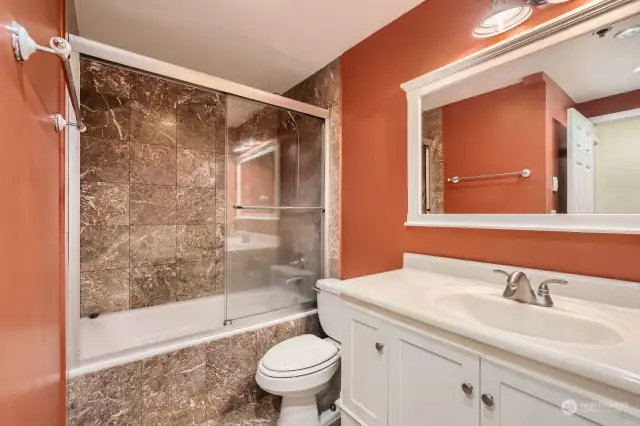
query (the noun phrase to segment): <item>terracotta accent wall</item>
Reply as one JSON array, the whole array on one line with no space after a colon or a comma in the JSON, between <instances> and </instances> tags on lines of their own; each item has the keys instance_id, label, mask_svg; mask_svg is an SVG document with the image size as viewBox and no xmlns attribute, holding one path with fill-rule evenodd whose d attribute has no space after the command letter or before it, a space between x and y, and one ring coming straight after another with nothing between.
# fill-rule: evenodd
<instances>
[{"instance_id":1,"label":"terracotta accent wall","mask_svg":"<svg viewBox=\"0 0 640 426\"><path fill-rule=\"evenodd\" d=\"M606 97L585 102L576 105L577 110L587 117L593 117L615 113L640 108L640 89L633 91L627 92Z\"/></svg>"},{"instance_id":2,"label":"terracotta accent wall","mask_svg":"<svg viewBox=\"0 0 640 426\"><path fill-rule=\"evenodd\" d=\"M226 134L226 95L176 83L132 70L113 66L85 58L81 60L81 101L88 129L81 137L81 176L80 189L81 221L80 249L81 285L81 316L154 306L224 293L225 217L224 190L224 165Z\"/></svg>"},{"instance_id":3,"label":"terracotta accent wall","mask_svg":"<svg viewBox=\"0 0 640 426\"><path fill-rule=\"evenodd\" d=\"M527 168L532 170L532 176L526 179L518 177L466 182L462 184L444 183L444 212L452 214L492 213L497 214L516 213L543 214L547 212L546 188L546 86L543 80L533 83L521 83L483 94L442 107L444 170L445 177L478 175L509 172Z\"/></svg>"},{"instance_id":4,"label":"terracotta accent wall","mask_svg":"<svg viewBox=\"0 0 640 426\"><path fill-rule=\"evenodd\" d=\"M5 0L0 3L0 21L3 25L0 40L0 117L3 150L0 158L0 196L2 200L0 211L0 261L2 297L0 303L0 423L9 426L63 426L65 414L65 311L64 306L65 222L64 141L62 136L54 131L50 116L53 112L64 111L63 78L59 59L52 55L37 52L24 64L14 58L10 32L4 27L14 20L24 25L35 40L44 44L52 37L64 35L64 3L60 0Z\"/></svg>"},{"instance_id":5,"label":"terracotta accent wall","mask_svg":"<svg viewBox=\"0 0 640 426\"><path fill-rule=\"evenodd\" d=\"M493 262L622 279L640 280L640 271L635 261L640 255L640 236L459 229L405 228L407 198L406 97L399 85L505 38L500 37L484 40L472 38L472 30L489 8L489 2L470 0L428 0L352 48L341 56L343 141L342 148L341 277L348 278L400 268L402 264L402 253L411 252L489 262ZM536 25L583 4L588 0L576 0L569 3L536 10L531 20L517 31Z\"/></svg>"}]
</instances>

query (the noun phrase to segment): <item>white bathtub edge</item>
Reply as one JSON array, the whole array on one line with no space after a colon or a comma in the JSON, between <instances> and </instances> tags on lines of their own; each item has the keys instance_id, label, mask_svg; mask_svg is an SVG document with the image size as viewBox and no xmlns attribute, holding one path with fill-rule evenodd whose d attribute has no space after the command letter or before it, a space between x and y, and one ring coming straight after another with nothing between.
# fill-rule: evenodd
<instances>
[{"instance_id":1,"label":"white bathtub edge","mask_svg":"<svg viewBox=\"0 0 640 426\"><path fill-rule=\"evenodd\" d=\"M291 314L289 313L283 317L277 318L251 325L243 326L241 325L251 319L237 320L238 328L211 334L190 339L155 345L130 351L123 354L110 356L106 359L85 362L67 372L67 379L71 379L79 377L86 374L91 373L141 360L182 349L203 344L268 327L303 318L317 314L318 311L316 307Z\"/></svg>"}]
</instances>

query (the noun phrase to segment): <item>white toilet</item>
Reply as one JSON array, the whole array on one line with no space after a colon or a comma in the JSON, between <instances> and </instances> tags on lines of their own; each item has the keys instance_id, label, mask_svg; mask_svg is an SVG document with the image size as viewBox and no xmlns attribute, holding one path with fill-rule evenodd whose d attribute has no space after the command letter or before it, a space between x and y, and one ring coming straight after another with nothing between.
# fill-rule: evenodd
<instances>
[{"instance_id":1,"label":"white toilet","mask_svg":"<svg viewBox=\"0 0 640 426\"><path fill-rule=\"evenodd\" d=\"M278 426L321 426L316 401L316 395L328 387L331 379L339 368L340 356L342 304L340 296L339 280L325 279L317 281L318 295L317 301L320 324L329 338L321 339L313 335L302 335L282 342L270 349L259 362L256 377L257 384L265 391L283 397Z\"/></svg>"}]
</instances>

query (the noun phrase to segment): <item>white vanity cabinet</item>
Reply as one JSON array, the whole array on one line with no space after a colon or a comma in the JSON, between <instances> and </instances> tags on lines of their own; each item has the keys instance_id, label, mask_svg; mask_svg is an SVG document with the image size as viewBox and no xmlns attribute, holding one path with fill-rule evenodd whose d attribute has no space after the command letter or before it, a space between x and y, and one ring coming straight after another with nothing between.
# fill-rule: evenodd
<instances>
[{"instance_id":1,"label":"white vanity cabinet","mask_svg":"<svg viewBox=\"0 0 640 426\"><path fill-rule=\"evenodd\" d=\"M386 323L368 315L362 311L345 306L345 334L342 344L342 396L344 405L369 426L387 426L388 373L389 359L388 327ZM345 376L344 371L349 371Z\"/></svg>"},{"instance_id":2,"label":"white vanity cabinet","mask_svg":"<svg viewBox=\"0 0 640 426\"><path fill-rule=\"evenodd\" d=\"M400 324L394 321L386 321L384 316L347 302L344 309L345 327L342 370L342 405L356 417L360 426L572 426L640 426L640 419L613 409L604 408L579 389L559 386L553 377L540 377L520 369L509 367L486 357L482 353ZM562 411L563 401L575 401L578 409L574 415Z\"/></svg>"}]
</instances>

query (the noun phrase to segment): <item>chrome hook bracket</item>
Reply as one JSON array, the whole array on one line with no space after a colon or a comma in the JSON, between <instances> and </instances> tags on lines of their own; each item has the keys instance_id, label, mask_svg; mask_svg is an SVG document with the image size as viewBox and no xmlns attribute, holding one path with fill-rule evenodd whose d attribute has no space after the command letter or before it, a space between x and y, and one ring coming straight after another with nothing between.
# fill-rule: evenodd
<instances>
[{"instance_id":1,"label":"chrome hook bracket","mask_svg":"<svg viewBox=\"0 0 640 426\"><path fill-rule=\"evenodd\" d=\"M40 45L31 37L26 29L15 21L8 28L12 34L12 44L16 60L22 62L27 61L35 52L40 51L56 55L62 60L62 63L68 90L75 113L76 113L77 123L68 123L59 113L55 113L52 117L54 126L57 132L61 132L68 125L74 125L81 133L87 129L82 120L79 98L76 92L70 65L70 58L72 49L68 41L60 37L54 37L50 39L49 47Z\"/></svg>"}]
</instances>

